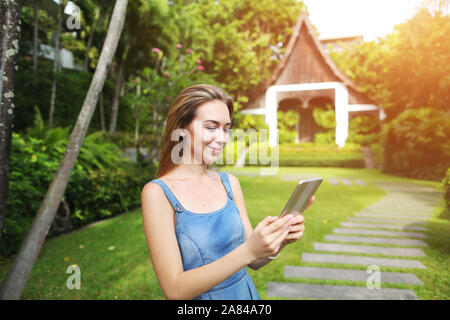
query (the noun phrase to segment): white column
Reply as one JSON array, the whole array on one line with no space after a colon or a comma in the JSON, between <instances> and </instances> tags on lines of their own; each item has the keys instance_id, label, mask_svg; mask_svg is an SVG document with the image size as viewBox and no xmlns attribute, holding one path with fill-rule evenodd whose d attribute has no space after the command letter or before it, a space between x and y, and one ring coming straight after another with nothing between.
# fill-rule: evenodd
<instances>
[{"instance_id":1,"label":"white column","mask_svg":"<svg viewBox=\"0 0 450 320\"><path fill-rule=\"evenodd\" d=\"M335 109L336 131L336 135L335 139L336 143L339 147L344 147L348 134L348 112L347 108L348 102L348 89L344 84L338 83L335 88Z\"/></svg>"},{"instance_id":2,"label":"white column","mask_svg":"<svg viewBox=\"0 0 450 320\"><path fill-rule=\"evenodd\" d=\"M277 92L274 87L269 87L266 92L265 101L266 112L265 119L266 124L269 126L269 146L272 147L276 146L278 142L277 119L277 98L276 94Z\"/></svg>"}]
</instances>

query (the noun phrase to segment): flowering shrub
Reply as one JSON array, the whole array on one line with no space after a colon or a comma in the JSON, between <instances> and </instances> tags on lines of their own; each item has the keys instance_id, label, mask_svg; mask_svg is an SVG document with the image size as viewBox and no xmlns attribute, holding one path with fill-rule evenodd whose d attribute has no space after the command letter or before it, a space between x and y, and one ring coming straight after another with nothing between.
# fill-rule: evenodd
<instances>
[{"instance_id":1,"label":"flowering shrub","mask_svg":"<svg viewBox=\"0 0 450 320\"><path fill-rule=\"evenodd\" d=\"M190 48L184 50L181 44L177 44L178 54L175 58L170 59L158 48L153 48L152 51L155 58L155 68L148 67L133 76L128 85L130 93L127 98L133 106L136 117L136 124L135 128L136 138L139 134L150 135L151 138L142 143L137 137L135 141L137 148L144 147L148 147L147 160L151 162L156 162L159 155L164 124L167 113L173 100L181 90L191 85L202 83L215 84L211 77L206 72L199 55Z\"/></svg>"}]
</instances>

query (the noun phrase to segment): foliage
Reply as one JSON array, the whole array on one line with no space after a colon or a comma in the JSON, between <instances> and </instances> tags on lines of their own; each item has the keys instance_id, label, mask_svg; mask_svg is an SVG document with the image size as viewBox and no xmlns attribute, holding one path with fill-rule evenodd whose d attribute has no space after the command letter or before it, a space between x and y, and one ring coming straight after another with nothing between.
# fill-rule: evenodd
<instances>
[{"instance_id":1,"label":"foliage","mask_svg":"<svg viewBox=\"0 0 450 320\"><path fill-rule=\"evenodd\" d=\"M117 145L110 143L105 140L107 134L103 132L99 131L90 134L83 140L83 144L80 150L79 158L76 160L81 162L85 168L92 170L93 169L102 169L106 167L114 168L121 160L121 152ZM39 110L35 105L35 116L34 125L26 129L26 135L42 141L46 148L55 147L64 149L69 139L69 135L70 127L62 128L47 128L45 125Z\"/></svg>"},{"instance_id":2,"label":"foliage","mask_svg":"<svg viewBox=\"0 0 450 320\"><path fill-rule=\"evenodd\" d=\"M192 26L199 28L199 32L179 32L183 34L182 40L191 46L198 42L203 49L202 54L205 61L205 68L206 72L213 74L215 80L224 84L227 91L234 95L236 99L242 96L249 97L251 92L259 84L268 77L283 53L303 3L295 0L263 0L259 1L247 0L229 0L225 1L205 0L193 1L175 0L173 9L179 12L188 12L190 18L183 25L182 29L193 30ZM198 34L199 42L194 39Z\"/></svg>"},{"instance_id":3,"label":"foliage","mask_svg":"<svg viewBox=\"0 0 450 320\"><path fill-rule=\"evenodd\" d=\"M146 147L150 150L149 155L151 161L155 162L160 150L164 124L168 111L172 102L181 90L191 85L198 83L206 83L215 84L210 76L203 72L204 68L198 54L190 48L183 48L181 44L177 44L178 56L175 58L169 58L158 48L153 48L154 57L156 61L156 68L145 67L141 72L137 73L127 85L130 93L127 98L134 110L136 122L135 131L146 135L150 135L149 143L144 145L138 142L139 146Z\"/></svg>"},{"instance_id":4,"label":"foliage","mask_svg":"<svg viewBox=\"0 0 450 320\"><path fill-rule=\"evenodd\" d=\"M16 103L14 123L14 131L23 131L28 127L32 125L34 120L33 115L35 106L38 106L45 122L48 116L51 89L52 69L51 63L44 61L40 63L36 74L32 68L32 62L26 57L18 57L19 69L17 73L16 90ZM70 70L66 70L57 73L57 83L56 100L54 119L54 127L64 127L74 125L82 105L91 80L92 74L88 72L82 72ZM110 80L106 80L103 90L103 98L105 119L108 119L114 90L114 83ZM123 130L132 126L132 114L126 106L126 101L122 99L121 104L125 106L119 110L119 116L121 120L118 124L119 129ZM101 130L100 122L99 107L93 115L90 127L91 131Z\"/></svg>"},{"instance_id":5,"label":"foliage","mask_svg":"<svg viewBox=\"0 0 450 320\"><path fill-rule=\"evenodd\" d=\"M450 167L449 167L446 172L446 175L444 179L443 178L444 192L444 197L446 205L447 208L450 209Z\"/></svg>"},{"instance_id":6,"label":"foliage","mask_svg":"<svg viewBox=\"0 0 450 320\"><path fill-rule=\"evenodd\" d=\"M110 158L106 156L99 157L93 152L110 154L116 152L116 146L99 142L99 135L95 134L87 138L88 143L82 145L80 155L71 174L67 188L62 200L67 204L71 214L63 227L63 233L91 222L110 216L118 214L138 206L140 202L139 194L143 185L156 171L154 167L140 168L134 166L117 158ZM39 208L48 187L58 167L65 149L60 139L52 140L57 134L48 134L44 137L49 144L43 140L14 133L12 143L10 166L11 166L7 211L0 250L0 255L9 255L16 252L29 229L35 214ZM67 214L64 210L64 206L60 206L55 220ZM52 227L49 237L57 234L62 231ZM53 128L51 132L61 132Z\"/></svg>"},{"instance_id":7,"label":"foliage","mask_svg":"<svg viewBox=\"0 0 450 320\"><path fill-rule=\"evenodd\" d=\"M348 143L342 148L339 148L334 142L330 144L304 143L280 145L279 153L280 157L279 164L281 166L294 166L305 167L309 166L314 167L347 167L360 168L364 167L364 158L361 152L361 148L358 144Z\"/></svg>"},{"instance_id":8,"label":"foliage","mask_svg":"<svg viewBox=\"0 0 450 320\"><path fill-rule=\"evenodd\" d=\"M378 128L371 128L369 134L362 132L360 137L350 132L349 140L370 145L379 164L388 172L426 179L441 179L448 165L449 134L447 117L450 100L449 90L450 86L450 16L438 10L434 12L425 5L416 12L415 16L405 23L396 26L393 33L378 41L364 42L340 52L331 52L331 56L341 70L357 84L386 113L381 136L382 142L377 141ZM363 122L359 125L363 129Z\"/></svg>"},{"instance_id":9,"label":"foliage","mask_svg":"<svg viewBox=\"0 0 450 320\"><path fill-rule=\"evenodd\" d=\"M236 127L243 130L253 129L257 131L257 130L264 129L268 130L268 126L265 122L264 117L263 115L255 115L243 114L239 112L233 115L233 120L232 120Z\"/></svg>"},{"instance_id":10,"label":"foliage","mask_svg":"<svg viewBox=\"0 0 450 320\"><path fill-rule=\"evenodd\" d=\"M297 134L296 130L299 119L298 112L290 110L288 111L277 111L277 120L279 132L278 131L279 137L279 144L290 143L294 143L296 138Z\"/></svg>"},{"instance_id":11,"label":"foliage","mask_svg":"<svg viewBox=\"0 0 450 320\"><path fill-rule=\"evenodd\" d=\"M349 122L349 126L347 142L351 142L356 143L363 145L369 145L378 142L379 137L380 125L378 119L368 116L359 115L352 118Z\"/></svg>"},{"instance_id":12,"label":"foliage","mask_svg":"<svg viewBox=\"0 0 450 320\"><path fill-rule=\"evenodd\" d=\"M441 180L450 163L450 112L443 112L430 108L422 108L415 110L405 110L395 119L383 127L381 135L384 156L382 165L385 172L398 174L423 179Z\"/></svg>"},{"instance_id":13,"label":"foliage","mask_svg":"<svg viewBox=\"0 0 450 320\"><path fill-rule=\"evenodd\" d=\"M379 41L363 42L340 52L332 51L331 56L341 70L361 87L362 91L375 99L375 103L383 108L389 121L394 118L405 109L429 106L441 110L446 110L450 104L450 97L447 92L450 85L450 23L450 16L437 14L433 16L427 9L422 8L408 22L396 26L394 32Z\"/></svg>"},{"instance_id":14,"label":"foliage","mask_svg":"<svg viewBox=\"0 0 450 320\"><path fill-rule=\"evenodd\" d=\"M347 167L360 168L364 167L364 157L361 151L360 145L352 143L346 144L343 148L339 148L336 144L324 144L320 145L315 143L285 143L279 145L279 151L278 159L272 159L272 151L268 144L257 139L258 140L250 144L248 153L245 158L244 166L273 166L277 160L279 166L316 167ZM236 153L243 151L243 146L236 143L232 145L227 145L226 149L233 148L235 153L234 162L231 164L236 164L237 158ZM227 165L226 161L231 161L231 155L228 155L228 151L224 150L223 158L221 160L222 164L219 162L215 163L218 167ZM262 150L263 156L259 153L263 143L265 144ZM230 153L233 154L231 149Z\"/></svg>"},{"instance_id":15,"label":"foliage","mask_svg":"<svg viewBox=\"0 0 450 320\"><path fill-rule=\"evenodd\" d=\"M335 131L336 125L334 108L330 104L326 104L325 108L313 108L313 117L315 122L317 126L317 130L315 136L315 143L322 145L327 145L335 143Z\"/></svg>"}]
</instances>

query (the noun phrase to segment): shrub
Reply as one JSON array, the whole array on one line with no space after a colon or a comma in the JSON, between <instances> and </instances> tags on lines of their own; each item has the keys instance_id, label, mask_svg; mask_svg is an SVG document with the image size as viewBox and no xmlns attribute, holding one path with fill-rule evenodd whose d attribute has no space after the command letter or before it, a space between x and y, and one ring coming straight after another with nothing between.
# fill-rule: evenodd
<instances>
[{"instance_id":1,"label":"shrub","mask_svg":"<svg viewBox=\"0 0 450 320\"><path fill-rule=\"evenodd\" d=\"M422 179L441 180L445 173L450 163L450 112L444 112L428 108L410 109L403 112L396 118L382 128L381 141L383 148L382 166L384 172L397 174Z\"/></svg>"},{"instance_id":2,"label":"shrub","mask_svg":"<svg viewBox=\"0 0 450 320\"><path fill-rule=\"evenodd\" d=\"M444 189L444 197L446 204L447 208L450 209L450 168L448 168L446 174L445 178L443 179Z\"/></svg>"},{"instance_id":3,"label":"shrub","mask_svg":"<svg viewBox=\"0 0 450 320\"><path fill-rule=\"evenodd\" d=\"M138 207L140 202L140 191L143 185L153 177L156 170L153 166L143 168L135 167L131 164L113 156L117 150L111 145L102 143L99 137L94 135L82 146L79 157L72 171L66 190L52 226L49 232L49 237L72 230L86 224ZM6 213L0 249L0 254L6 256L16 253L31 226L35 214L39 208L44 196L53 177L58 168L65 149L60 143L47 144L42 140L13 133L10 163L10 179ZM99 153L105 154L99 158L94 151L96 145Z\"/></svg>"}]
</instances>

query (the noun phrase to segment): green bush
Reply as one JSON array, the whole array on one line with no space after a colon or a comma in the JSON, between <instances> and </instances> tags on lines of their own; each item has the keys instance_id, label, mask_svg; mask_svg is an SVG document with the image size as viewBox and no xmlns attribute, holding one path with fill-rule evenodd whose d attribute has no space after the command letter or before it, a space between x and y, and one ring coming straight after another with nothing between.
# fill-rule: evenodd
<instances>
[{"instance_id":1,"label":"green bush","mask_svg":"<svg viewBox=\"0 0 450 320\"><path fill-rule=\"evenodd\" d=\"M379 138L380 125L378 120L374 118L369 116L360 115L354 117L349 121L349 125L347 142L351 142L356 143L363 145L369 145L377 142Z\"/></svg>"},{"instance_id":2,"label":"green bush","mask_svg":"<svg viewBox=\"0 0 450 320\"><path fill-rule=\"evenodd\" d=\"M361 151L360 145L351 143L346 144L342 149L334 144L323 145L312 143L286 143L279 145L279 166L297 166L304 167L308 166L319 167L343 167L360 168L364 167L364 157ZM260 158L259 153L260 143L252 143L249 152L246 156L244 165L249 166L253 165L260 166L272 166L273 162L271 158L271 148L266 145L267 155L265 158ZM226 148L232 148L241 150L244 146L235 144L226 146ZM218 166L225 165L227 155L225 154L226 150L224 148L223 163ZM236 155L233 164L236 164ZM256 157L256 163L253 162ZM229 150L232 155L233 151Z\"/></svg>"},{"instance_id":3,"label":"green bush","mask_svg":"<svg viewBox=\"0 0 450 320\"><path fill-rule=\"evenodd\" d=\"M117 151L110 145L101 143L95 135L80 149L80 155L72 171L66 190L52 226L49 232L49 237L72 230L81 226L138 207L140 202L140 191L145 183L152 179L156 170L153 166L145 168L138 168L129 163L118 158L104 156L99 158L93 151L95 144L99 153L108 154L113 154ZM0 255L5 256L16 253L31 226L32 221L44 197L52 178L57 170L66 147L57 143L47 144L42 140L31 137L26 137L13 133L10 163L10 178L7 208L0 249ZM57 132L55 128L52 132Z\"/></svg>"},{"instance_id":4,"label":"green bush","mask_svg":"<svg viewBox=\"0 0 450 320\"><path fill-rule=\"evenodd\" d=\"M450 164L450 112L444 112L429 108L424 108L420 109L412 109L402 112L399 116L383 127L381 135L381 143L383 148L382 167L384 172L422 179L441 180Z\"/></svg>"},{"instance_id":5,"label":"green bush","mask_svg":"<svg viewBox=\"0 0 450 320\"><path fill-rule=\"evenodd\" d=\"M143 185L152 179L156 171L154 166L150 166L142 168L128 164L122 164L121 166L113 169L109 168L104 170L90 170L80 179L73 181L67 190L65 196L70 207L75 208L70 221L73 228L77 228L84 225L104 218L123 213L140 206L140 195Z\"/></svg>"},{"instance_id":6,"label":"green bush","mask_svg":"<svg viewBox=\"0 0 450 320\"><path fill-rule=\"evenodd\" d=\"M16 78L16 92L15 97L17 106L14 112L14 131L23 131L33 124L33 110L36 105L39 108L45 121L47 121L49 112L51 91L53 75L52 70L52 61L40 60L37 73L32 69L32 62L28 61L23 57L19 56L18 61L19 66ZM56 94L54 117L54 127L60 127L73 126L85 99L86 93L89 87L93 73L65 69L57 73ZM117 130L132 131L134 127L134 120L133 110L128 102L126 98L121 97L118 117ZM106 79L102 92L103 93L104 115L106 126L109 122L112 99L114 95L115 85L114 81ZM100 118L100 108L97 106L92 118L90 126L90 130L95 131L101 129Z\"/></svg>"},{"instance_id":7,"label":"green bush","mask_svg":"<svg viewBox=\"0 0 450 320\"><path fill-rule=\"evenodd\" d=\"M447 208L450 209L450 166L447 170L445 178L443 179L444 189L444 197L446 204Z\"/></svg>"}]
</instances>

